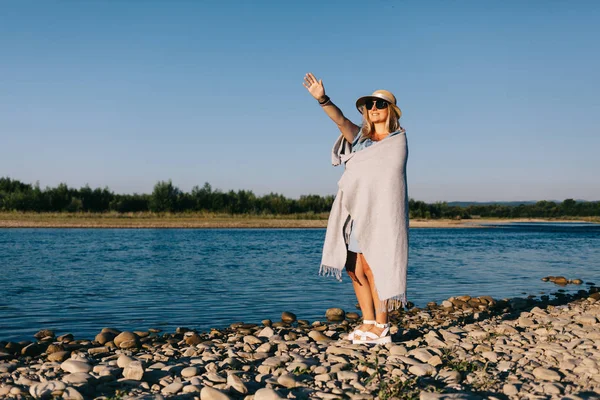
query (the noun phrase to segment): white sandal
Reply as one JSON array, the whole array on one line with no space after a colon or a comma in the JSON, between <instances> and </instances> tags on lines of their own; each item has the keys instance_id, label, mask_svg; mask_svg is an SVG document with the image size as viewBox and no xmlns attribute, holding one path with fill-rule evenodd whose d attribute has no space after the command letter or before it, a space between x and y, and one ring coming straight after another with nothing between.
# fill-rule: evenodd
<instances>
[{"instance_id":1,"label":"white sandal","mask_svg":"<svg viewBox=\"0 0 600 400\"><path fill-rule=\"evenodd\" d=\"M366 333L357 328L355 330L348 334L347 339L347 340L354 341L356 337L360 337ZM372 320L363 320L362 324L360 325L377 325L376 321Z\"/></svg>"},{"instance_id":2,"label":"white sandal","mask_svg":"<svg viewBox=\"0 0 600 400\"><path fill-rule=\"evenodd\" d=\"M391 343L391 336L389 335L390 325L389 323L383 324L375 323L375 327L384 329L379 336L372 332L371 331L363 332L359 335L360 339L353 339L352 342L354 344L382 344Z\"/></svg>"}]
</instances>

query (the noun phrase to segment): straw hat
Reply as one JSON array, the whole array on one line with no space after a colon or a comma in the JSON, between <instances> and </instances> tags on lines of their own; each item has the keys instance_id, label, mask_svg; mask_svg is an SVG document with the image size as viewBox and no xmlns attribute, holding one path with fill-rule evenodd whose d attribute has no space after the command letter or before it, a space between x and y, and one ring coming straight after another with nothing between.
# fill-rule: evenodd
<instances>
[{"instance_id":1,"label":"straw hat","mask_svg":"<svg viewBox=\"0 0 600 400\"><path fill-rule=\"evenodd\" d=\"M388 102L390 106L394 108L400 119L402 113L400 109L396 104L396 97L390 92L386 90L376 90L372 95L360 97L356 102L356 106L359 112L362 114L362 108L367 100L372 99L382 99Z\"/></svg>"}]
</instances>

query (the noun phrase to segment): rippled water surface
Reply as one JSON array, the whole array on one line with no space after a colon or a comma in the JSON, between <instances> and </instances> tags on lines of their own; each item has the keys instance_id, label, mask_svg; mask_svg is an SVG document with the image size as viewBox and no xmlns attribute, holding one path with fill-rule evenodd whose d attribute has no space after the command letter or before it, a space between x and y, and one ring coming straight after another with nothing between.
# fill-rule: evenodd
<instances>
[{"instance_id":1,"label":"rippled water surface","mask_svg":"<svg viewBox=\"0 0 600 400\"><path fill-rule=\"evenodd\" d=\"M79 338L92 338L102 327L109 326L121 329L145 329L156 327L171 331L180 326L202 329L225 326L237 321L258 322L263 318L279 319L282 311L293 311L300 318L312 320L322 318L326 308L337 306L352 311L356 302L349 279L345 276L343 282L317 275L325 230L211 230L43 229L0 229L0 340L29 339L39 328L54 328L58 334L70 332ZM562 224L519 224L506 226L466 229L414 229L410 231L409 299L420 306L455 295L489 295L500 298L555 291L556 287L539 279L545 275L557 275L600 282L600 225Z\"/></svg>"}]
</instances>

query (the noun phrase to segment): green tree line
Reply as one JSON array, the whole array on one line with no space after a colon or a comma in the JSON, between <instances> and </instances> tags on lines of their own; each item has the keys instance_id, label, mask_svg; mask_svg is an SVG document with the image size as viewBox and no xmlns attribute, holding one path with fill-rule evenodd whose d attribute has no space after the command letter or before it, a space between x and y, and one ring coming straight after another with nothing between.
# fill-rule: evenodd
<instances>
[{"instance_id":1,"label":"green tree line","mask_svg":"<svg viewBox=\"0 0 600 400\"><path fill-rule=\"evenodd\" d=\"M93 189L87 185L79 189L68 187L64 182L55 187L40 188L39 184L27 184L7 177L0 179L0 211L46 212L84 212L99 213L112 211L121 213L132 212L208 212L238 214L276 214L280 215L310 213L318 214L329 212L335 196L304 195L297 199L290 199L280 194L272 193L257 197L252 191L242 190L225 192L214 188L207 182L201 187L195 185L189 193L181 190L173 184L171 180L157 182L151 194L117 194L105 187ZM485 205L451 206L444 202L430 203L409 199L410 218L438 219L443 218L458 219L467 219L477 216L485 218L548 218L600 216L600 202L584 202L567 199L562 202L540 201L534 204L522 204L515 206L496 204Z\"/></svg>"},{"instance_id":2,"label":"green tree line","mask_svg":"<svg viewBox=\"0 0 600 400\"><path fill-rule=\"evenodd\" d=\"M272 193L257 197L252 191L242 190L224 192L218 189L213 189L209 183L205 183L202 187L196 186L188 193L181 190L173 184L171 180L157 182L151 194L117 194L106 188L92 189L87 185L79 189L68 187L64 182L55 187L40 188L39 184L32 185L8 178L0 178L0 211L52 212L88 212L97 213L113 211L122 213L131 212L196 212L203 211L236 214L279 214L324 213L330 210L334 196L305 195L297 199L290 199L280 194Z\"/></svg>"}]
</instances>

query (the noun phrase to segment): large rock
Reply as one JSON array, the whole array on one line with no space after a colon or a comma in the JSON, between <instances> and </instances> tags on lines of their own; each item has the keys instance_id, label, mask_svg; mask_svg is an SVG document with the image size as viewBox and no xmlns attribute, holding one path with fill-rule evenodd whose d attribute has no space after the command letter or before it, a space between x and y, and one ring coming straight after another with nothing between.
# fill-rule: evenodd
<instances>
[{"instance_id":1,"label":"large rock","mask_svg":"<svg viewBox=\"0 0 600 400\"><path fill-rule=\"evenodd\" d=\"M226 394L216 389L206 386L201 390L200 396L200 400L230 400L230 397ZM256 400L256 395L255 398Z\"/></svg>"},{"instance_id":2,"label":"large rock","mask_svg":"<svg viewBox=\"0 0 600 400\"><path fill-rule=\"evenodd\" d=\"M23 356L36 357L42 354L46 351L46 346L42 344L36 343L32 343L22 348L21 353Z\"/></svg>"},{"instance_id":3,"label":"large rock","mask_svg":"<svg viewBox=\"0 0 600 400\"><path fill-rule=\"evenodd\" d=\"M326 312L325 316L326 316L327 320L333 322L339 322L344 320L345 318L345 313L343 309L339 308L329 308Z\"/></svg>"},{"instance_id":4,"label":"large rock","mask_svg":"<svg viewBox=\"0 0 600 400\"><path fill-rule=\"evenodd\" d=\"M64 391L62 395L62 399L65 400L84 400L84 398L81 393L78 392L75 388L71 387L67 387Z\"/></svg>"},{"instance_id":5,"label":"large rock","mask_svg":"<svg viewBox=\"0 0 600 400\"><path fill-rule=\"evenodd\" d=\"M227 378L227 386L228 386L233 389L240 394L245 395L249 392L246 386L241 379L237 375L233 374L229 374Z\"/></svg>"},{"instance_id":6,"label":"large rock","mask_svg":"<svg viewBox=\"0 0 600 400\"><path fill-rule=\"evenodd\" d=\"M268 388L262 388L257 391L256 392L254 396L254 400L275 400L284 399L284 397L281 397L275 390ZM200 400L204 400L203 398Z\"/></svg>"},{"instance_id":7,"label":"large rock","mask_svg":"<svg viewBox=\"0 0 600 400\"><path fill-rule=\"evenodd\" d=\"M46 354L50 354L58 352L66 350L62 344L50 344L46 350Z\"/></svg>"},{"instance_id":8,"label":"large rock","mask_svg":"<svg viewBox=\"0 0 600 400\"><path fill-rule=\"evenodd\" d=\"M70 359L65 361L60 365L61 369L67 372L72 373L84 372L85 373L92 371L92 366L86 362Z\"/></svg>"},{"instance_id":9,"label":"large rock","mask_svg":"<svg viewBox=\"0 0 600 400\"><path fill-rule=\"evenodd\" d=\"M111 332L102 332L95 336L95 341L102 345L103 345L114 340L117 335Z\"/></svg>"},{"instance_id":10,"label":"large rock","mask_svg":"<svg viewBox=\"0 0 600 400\"><path fill-rule=\"evenodd\" d=\"M277 379L277 383L280 385L289 389L296 387L297 383L296 379L293 375L285 373L285 374L280 375Z\"/></svg>"},{"instance_id":11,"label":"large rock","mask_svg":"<svg viewBox=\"0 0 600 400\"><path fill-rule=\"evenodd\" d=\"M313 330L308 333L308 336L315 341L330 341L331 339L319 331Z\"/></svg>"},{"instance_id":12,"label":"large rock","mask_svg":"<svg viewBox=\"0 0 600 400\"><path fill-rule=\"evenodd\" d=\"M281 318L282 322L288 323L292 323L296 321L297 319L296 315L294 313L288 312L283 312Z\"/></svg>"},{"instance_id":13,"label":"large rock","mask_svg":"<svg viewBox=\"0 0 600 400\"><path fill-rule=\"evenodd\" d=\"M197 367L191 366L189 367L187 367L181 370L181 376L185 378L190 378L195 376L198 375L199 371Z\"/></svg>"},{"instance_id":14,"label":"large rock","mask_svg":"<svg viewBox=\"0 0 600 400\"><path fill-rule=\"evenodd\" d=\"M558 276L556 277L553 278L555 279L551 279L549 280L558 285L559 285L563 286L569 283L569 280L567 279L563 276Z\"/></svg>"},{"instance_id":15,"label":"large rock","mask_svg":"<svg viewBox=\"0 0 600 400\"><path fill-rule=\"evenodd\" d=\"M260 339L255 336L251 335L247 335L243 337L243 341L244 343L254 345L263 343L261 339Z\"/></svg>"},{"instance_id":16,"label":"large rock","mask_svg":"<svg viewBox=\"0 0 600 400\"><path fill-rule=\"evenodd\" d=\"M597 318L593 315L585 314L581 314L583 315L578 315L575 317L575 321L580 324L585 325L595 325L597 322Z\"/></svg>"},{"instance_id":17,"label":"large rock","mask_svg":"<svg viewBox=\"0 0 600 400\"><path fill-rule=\"evenodd\" d=\"M131 332L125 332L121 333L115 337L113 341L117 347L123 349L136 348L140 347L140 344L138 336Z\"/></svg>"},{"instance_id":18,"label":"large rock","mask_svg":"<svg viewBox=\"0 0 600 400\"><path fill-rule=\"evenodd\" d=\"M120 368L126 368L131 362L136 361L135 359L127 355L123 354L121 354L117 360L117 366Z\"/></svg>"},{"instance_id":19,"label":"large rock","mask_svg":"<svg viewBox=\"0 0 600 400\"><path fill-rule=\"evenodd\" d=\"M141 362L136 360L137 361L132 361L128 363L128 365L124 368L123 373L123 377L130 380L138 380L136 381L142 380L144 373L144 369Z\"/></svg>"},{"instance_id":20,"label":"large rock","mask_svg":"<svg viewBox=\"0 0 600 400\"><path fill-rule=\"evenodd\" d=\"M275 335L275 334L274 330L270 327L266 326L268 327L263 328L257 335L259 337L264 337L269 338Z\"/></svg>"},{"instance_id":21,"label":"large rock","mask_svg":"<svg viewBox=\"0 0 600 400\"><path fill-rule=\"evenodd\" d=\"M202 342L202 338L195 332L186 332L184 335L185 341L187 345L194 346Z\"/></svg>"},{"instance_id":22,"label":"large rock","mask_svg":"<svg viewBox=\"0 0 600 400\"><path fill-rule=\"evenodd\" d=\"M90 374L83 372L76 372L78 373L73 373L65 375L62 377L62 381L68 384L73 385L82 385L87 383L94 379Z\"/></svg>"},{"instance_id":23,"label":"large rock","mask_svg":"<svg viewBox=\"0 0 600 400\"><path fill-rule=\"evenodd\" d=\"M69 333L66 334L62 335L61 335L56 338L57 341L60 342L69 342L73 340L74 340L74 338L73 334Z\"/></svg>"},{"instance_id":24,"label":"large rock","mask_svg":"<svg viewBox=\"0 0 600 400\"><path fill-rule=\"evenodd\" d=\"M40 340L46 338L53 338L56 336L55 335L54 331L46 329L43 329L39 331L34 335L35 338Z\"/></svg>"},{"instance_id":25,"label":"large rock","mask_svg":"<svg viewBox=\"0 0 600 400\"><path fill-rule=\"evenodd\" d=\"M161 391L161 393L168 395L173 395L179 392L183 388L183 384L179 382L174 382L164 387Z\"/></svg>"},{"instance_id":26,"label":"large rock","mask_svg":"<svg viewBox=\"0 0 600 400\"><path fill-rule=\"evenodd\" d=\"M416 364L418 365L413 365L409 367L409 372L417 376L430 376L435 374L436 373L436 369L432 366L428 364Z\"/></svg>"},{"instance_id":27,"label":"large rock","mask_svg":"<svg viewBox=\"0 0 600 400\"><path fill-rule=\"evenodd\" d=\"M560 381L561 378L559 374L555 371L545 368L542 367L538 367L533 370L533 374L537 379L549 381Z\"/></svg>"},{"instance_id":28,"label":"large rock","mask_svg":"<svg viewBox=\"0 0 600 400\"><path fill-rule=\"evenodd\" d=\"M47 361L58 362L62 362L66 360L67 360L70 355L70 351L60 351L48 355L47 359L49 360Z\"/></svg>"}]
</instances>

